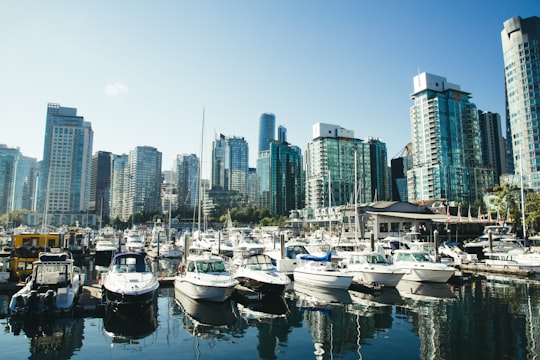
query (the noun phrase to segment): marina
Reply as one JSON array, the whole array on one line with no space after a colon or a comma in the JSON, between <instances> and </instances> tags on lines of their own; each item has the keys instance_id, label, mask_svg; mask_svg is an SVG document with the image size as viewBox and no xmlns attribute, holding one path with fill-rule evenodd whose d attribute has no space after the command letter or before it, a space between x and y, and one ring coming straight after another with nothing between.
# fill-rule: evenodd
<instances>
[{"instance_id":1,"label":"marina","mask_svg":"<svg viewBox=\"0 0 540 360\"><path fill-rule=\"evenodd\" d=\"M160 283L155 304L144 316L134 318L118 316L104 310L100 300L99 271L90 262L81 268L87 279L77 308L73 316L59 316L45 323L38 321L22 321L8 316L6 309L9 294L0 294L2 334L0 340L3 356L12 359L22 359L31 357L65 359L89 359L101 356L120 358L147 356L166 358L174 357L181 353L184 358L228 359L232 356L239 358L285 359L294 357L320 359L342 358L427 359L434 358L459 359L492 358L534 358L538 352L539 334L535 332L540 316L540 281L498 274L485 276L474 274L460 284L401 281L396 287L367 292L337 289L323 289L292 283L282 296L260 301L237 292L225 302L196 301L175 290L172 275L156 261L155 273ZM502 326L511 328L511 332L498 330Z\"/></svg>"}]
</instances>

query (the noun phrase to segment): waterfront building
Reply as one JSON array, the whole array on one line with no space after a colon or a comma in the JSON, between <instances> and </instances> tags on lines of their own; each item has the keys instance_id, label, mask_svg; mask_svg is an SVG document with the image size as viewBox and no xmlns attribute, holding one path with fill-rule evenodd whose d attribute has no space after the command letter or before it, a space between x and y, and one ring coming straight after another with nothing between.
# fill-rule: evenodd
<instances>
[{"instance_id":1,"label":"waterfront building","mask_svg":"<svg viewBox=\"0 0 540 360\"><path fill-rule=\"evenodd\" d=\"M35 211L36 209L35 203L36 195L37 180L39 172L39 165L36 158L24 156L21 154L18 158L15 167L15 173L13 191L13 197L11 203L11 210L30 210Z\"/></svg>"},{"instance_id":2,"label":"waterfront building","mask_svg":"<svg viewBox=\"0 0 540 360\"><path fill-rule=\"evenodd\" d=\"M506 147L509 173L519 173L526 187L536 190L540 190L540 64L540 18L536 16L527 18L516 16L505 21L501 36L504 64L506 103Z\"/></svg>"},{"instance_id":3,"label":"waterfront building","mask_svg":"<svg viewBox=\"0 0 540 360\"><path fill-rule=\"evenodd\" d=\"M249 168L248 170L247 185L247 191L248 205L254 208L258 207L257 195L258 191L257 172L256 168Z\"/></svg>"},{"instance_id":4,"label":"waterfront building","mask_svg":"<svg viewBox=\"0 0 540 360\"><path fill-rule=\"evenodd\" d=\"M380 201L390 200L391 196L389 174L387 150L386 144L379 139L370 137L364 140L369 146L370 150L371 174L371 198L375 201L379 200Z\"/></svg>"},{"instance_id":5,"label":"waterfront building","mask_svg":"<svg viewBox=\"0 0 540 360\"><path fill-rule=\"evenodd\" d=\"M247 180L249 155L248 144L246 140L242 137L228 137L220 133L213 142L212 151L212 189L217 190L236 191L244 196L247 196Z\"/></svg>"},{"instance_id":6,"label":"waterfront building","mask_svg":"<svg viewBox=\"0 0 540 360\"><path fill-rule=\"evenodd\" d=\"M479 110L479 118L480 140L482 156L482 163L487 166L492 167L494 176L493 181L494 184L501 184L500 179L501 175L506 173L505 140L502 135L500 114Z\"/></svg>"},{"instance_id":7,"label":"waterfront building","mask_svg":"<svg viewBox=\"0 0 540 360\"><path fill-rule=\"evenodd\" d=\"M290 211L296 209L303 208L304 186L301 149L286 142L274 141L270 141L268 150L260 152L257 162L257 176L259 204L261 208L268 209L272 215L277 215L288 216ZM282 132L283 135L287 132Z\"/></svg>"},{"instance_id":8,"label":"waterfront building","mask_svg":"<svg viewBox=\"0 0 540 360\"><path fill-rule=\"evenodd\" d=\"M9 147L6 145L0 144L0 215L4 214L11 210L12 206L12 201L14 192L16 163L20 154L19 148Z\"/></svg>"},{"instance_id":9,"label":"waterfront building","mask_svg":"<svg viewBox=\"0 0 540 360\"><path fill-rule=\"evenodd\" d=\"M197 207L199 192L199 158L194 154L184 154L182 155L177 155L173 165L173 182L175 182L177 191L177 207L181 210L192 210Z\"/></svg>"},{"instance_id":10,"label":"waterfront building","mask_svg":"<svg viewBox=\"0 0 540 360\"><path fill-rule=\"evenodd\" d=\"M162 153L154 147L148 146L139 146L129 152L128 160L129 174L129 185L127 202L128 204L128 217L140 213L161 213L161 195L162 173Z\"/></svg>"},{"instance_id":11,"label":"waterfront building","mask_svg":"<svg viewBox=\"0 0 540 360\"><path fill-rule=\"evenodd\" d=\"M259 135L258 152L264 151L269 149L270 141L275 140L275 115L271 113L264 113L260 116L259 125Z\"/></svg>"},{"instance_id":12,"label":"waterfront building","mask_svg":"<svg viewBox=\"0 0 540 360\"><path fill-rule=\"evenodd\" d=\"M408 200L412 202L439 199L446 199L450 201L467 201L470 205L481 198L486 189L493 186L493 170L482 165L479 133L478 112L475 104L470 101L471 94L461 90L460 86L449 82L443 77L423 72L414 77L414 91L411 97L414 103L410 109L412 140L413 168L407 171L408 187Z\"/></svg>"},{"instance_id":13,"label":"waterfront building","mask_svg":"<svg viewBox=\"0 0 540 360\"><path fill-rule=\"evenodd\" d=\"M412 144L408 143L400 154L391 160L391 177L392 201L408 201L407 184L407 172L412 166Z\"/></svg>"},{"instance_id":14,"label":"waterfront building","mask_svg":"<svg viewBox=\"0 0 540 360\"><path fill-rule=\"evenodd\" d=\"M313 139L308 143L305 155L305 206L310 209L319 209L348 204L372 201L371 164L370 144L354 137L354 132L335 125L319 123L313 125ZM355 182L358 186L355 192ZM354 198L357 193L358 199Z\"/></svg>"},{"instance_id":15,"label":"waterfront building","mask_svg":"<svg viewBox=\"0 0 540 360\"><path fill-rule=\"evenodd\" d=\"M99 151L92 156L92 167L90 191L89 211L94 213L103 218L109 218L110 214L111 177L111 152Z\"/></svg>"},{"instance_id":16,"label":"waterfront building","mask_svg":"<svg viewBox=\"0 0 540 360\"><path fill-rule=\"evenodd\" d=\"M130 177L129 174L129 168L128 155L126 154L119 155L113 154L111 157L111 186L110 215L111 219L118 219L124 222L128 220L129 216L128 202L129 184Z\"/></svg>"},{"instance_id":17,"label":"waterfront building","mask_svg":"<svg viewBox=\"0 0 540 360\"><path fill-rule=\"evenodd\" d=\"M85 121L83 117L77 115L77 109L64 107L54 103L49 103L47 109L43 157L41 165L38 195L38 210L50 214L63 214L87 212L90 194L90 184L92 159L93 132L90 122Z\"/></svg>"}]
</instances>

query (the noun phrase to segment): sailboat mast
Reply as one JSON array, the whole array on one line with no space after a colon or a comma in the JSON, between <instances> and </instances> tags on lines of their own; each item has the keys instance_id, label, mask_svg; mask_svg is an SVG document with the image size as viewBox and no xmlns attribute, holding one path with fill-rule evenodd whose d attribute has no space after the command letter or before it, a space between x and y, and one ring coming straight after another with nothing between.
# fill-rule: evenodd
<instances>
[{"instance_id":1,"label":"sailboat mast","mask_svg":"<svg viewBox=\"0 0 540 360\"><path fill-rule=\"evenodd\" d=\"M523 235L523 239L525 243L527 238L526 233L526 229L525 208L524 190L523 179L523 168L522 155L521 146L520 148L519 154L520 156L520 177L521 197L521 205L522 219Z\"/></svg>"},{"instance_id":2,"label":"sailboat mast","mask_svg":"<svg viewBox=\"0 0 540 360\"><path fill-rule=\"evenodd\" d=\"M198 187L199 187L198 206L198 227L199 235L200 237L201 229L201 215L202 197L201 199L202 193L202 164L203 152L204 130L205 111L203 107L202 120L201 141L200 157L199 162L199 174L198 178L199 182Z\"/></svg>"}]
</instances>

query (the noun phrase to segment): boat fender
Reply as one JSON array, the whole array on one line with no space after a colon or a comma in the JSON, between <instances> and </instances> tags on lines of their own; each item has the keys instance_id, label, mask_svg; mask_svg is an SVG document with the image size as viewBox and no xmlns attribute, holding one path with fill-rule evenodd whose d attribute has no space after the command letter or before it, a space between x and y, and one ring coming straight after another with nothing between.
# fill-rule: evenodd
<instances>
[{"instance_id":1,"label":"boat fender","mask_svg":"<svg viewBox=\"0 0 540 360\"><path fill-rule=\"evenodd\" d=\"M180 273L184 273L185 269L185 266L183 265L179 265L178 268L178 272Z\"/></svg>"}]
</instances>

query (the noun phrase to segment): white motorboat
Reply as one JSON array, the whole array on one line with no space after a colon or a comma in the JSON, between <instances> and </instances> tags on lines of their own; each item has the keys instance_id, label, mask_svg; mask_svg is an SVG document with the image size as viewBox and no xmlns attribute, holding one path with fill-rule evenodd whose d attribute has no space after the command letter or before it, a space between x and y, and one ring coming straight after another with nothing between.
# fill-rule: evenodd
<instances>
[{"instance_id":1,"label":"white motorboat","mask_svg":"<svg viewBox=\"0 0 540 360\"><path fill-rule=\"evenodd\" d=\"M317 257L306 255L298 257L302 260L293 271L294 281L302 284L321 288L342 289L349 289L353 279L353 275L345 272L335 264L331 262L331 253L329 252L325 257Z\"/></svg>"},{"instance_id":2,"label":"white motorboat","mask_svg":"<svg viewBox=\"0 0 540 360\"><path fill-rule=\"evenodd\" d=\"M406 273L401 269L391 264L379 252L367 251L362 252L350 252L342 263L346 270L354 276L353 282L369 286L378 285L389 287L395 287Z\"/></svg>"},{"instance_id":3,"label":"white motorboat","mask_svg":"<svg viewBox=\"0 0 540 360\"><path fill-rule=\"evenodd\" d=\"M145 252L145 247L143 238L139 231L136 229L130 229L127 233L125 243L125 248L127 252Z\"/></svg>"},{"instance_id":4,"label":"white motorboat","mask_svg":"<svg viewBox=\"0 0 540 360\"><path fill-rule=\"evenodd\" d=\"M94 260L96 265L101 266L109 266L114 256L118 250L118 244L112 240L108 238L103 237L98 239L95 245L94 252Z\"/></svg>"},{"instance_id":5,"label":"white motorboat","mask_svg":"<svg viewBox=\"0 0 540 360\"><path fill-rule=\"evenodd\" d=\"M146 261L145 254L138 252L122 252L115 255L109 268L109 271L105 273L101 280L102 294L102 301L108 306L106 307L128 312L139 312L146 311L153 304L156 299L159 283Z\"/></svg>"},{"instance_id":6,"label":"white motorboat","mask_svg":"<svg viewBox=\"0 0 540 360\"><path fill-rule=\"evenodd\" d=\"M498 267L506 269L517 269L521 270L532 271L536 273L540 273L540 253L530 251L525 248L517 248L504 251L495 249L491 251L485 248L483 263L492 267Z\"/></svg>"},{"instance_id":7,"label":"white motorboat","mask_svg":"<svg viewBox=\"0 0 540 360\"><path fill-rule=\"evenodd\" d=\"M188 255L186 264L179 267L179 271L175 277L174 287L193 299L200 300L205 300L217 302L222 302L230 298L238 282L227 270L223 258L220 256L213 255L209 253Z\"/></svg>"},{"instance_id":8,"label":"white motorboat","mask_svg":"<svg viewBox=\"0 0 540 360\"><path fill-rule=\"evenodd\" d=\"M290 241L284 244L283 252L281 248L268 251L264 252L272 259L272 263L276 266L277 270L291 277L293 276L293 272L296 267L301 261L298 257L305 255L310 255L309 251L305 248L305 244L300 242L294 241Z\"/></svg>"},{"instance_id":9,"label":"white motorboat","mask_svg":"<svg viewBox=\"0 0 540 360\"><path fill-rule=\"evenodd\" d=\"M291 281L287 275L280 272L277 269L272 263L272 259L268 255L260 254L256 254L247 257L236 263L237 267L234 273L234 278L238 280L239 284L253 291L263 295L269 295L282 294L287 286L290 285Z\"/></svg>"},{"instance_id":10,"label":"white motorboat","mask_svg":"<svg viewBox=\"0 0 540 360\"><path fill-rule=\"evenodd\" d=\"M14 316L23 315L32 316L38 314L64 313L72 311L81 291L84 281L84 274L81 273L80 268L74 265L74 260L69 253L60 251L60 249L55 248L48 252L42 252L39 257L39 260L34 261L32 274L27 278L24 287L14 294L11 298L9 306L10 313Z\"/></svg>"},{"instance_id":11,"label":"white motorboat","mask_svg":"<svg viewBox=\"0 0 540 360\"><path fill-rule=\"evenodd\" d=\"M3 249L0 249L0 283L7 283L10 278L10 251L5 251L5 248L1 248ZM9 247L7 247L7 250L9 250Z\"/></svg>"},{"instance_id":12,"label":"white motorboat","mask_svg":"<svg viewBox=\"0 0 540 360\"><path fill-rule=\"evenodd\" d=\"M476 254L470 253L464 251L462 245L457 242L447 242L449 241L439 244L438 251L441 261L447 261L453 264L468 264L472 263L477 262L478 259Z\"/></svg>"},{"instance_id":13,"label":"white motorboat","mask_svg":"<svg viewBox=\"0 0 540 360\"><path fill-rule=\"evenodd\" d=\"M456 269L445 264L433 261L432 257L426 251L417 251L401 249L394 251L393 260L393 264L406 272L402 279L405 280L432 282L440 282L445 283L455 274Z\"/></svg>"},{"instance_id":14,"label":"white motorboat","mask_svg":"<svg viewBox=\"0 0 540 360\"><path fill-rule=\"evenodd\" d=\"M490 247L490 235L491 237L491 242L492 246L497 246L504 242L505 239L515 239L515 235L512 231L512 227L509 225L485 225L482 235L472 240L468 241L464 243L463 248L467 253L474 254L477 256L478 260L483 260L484 256L484 249Z\"/></svg>"}]
</instances>

